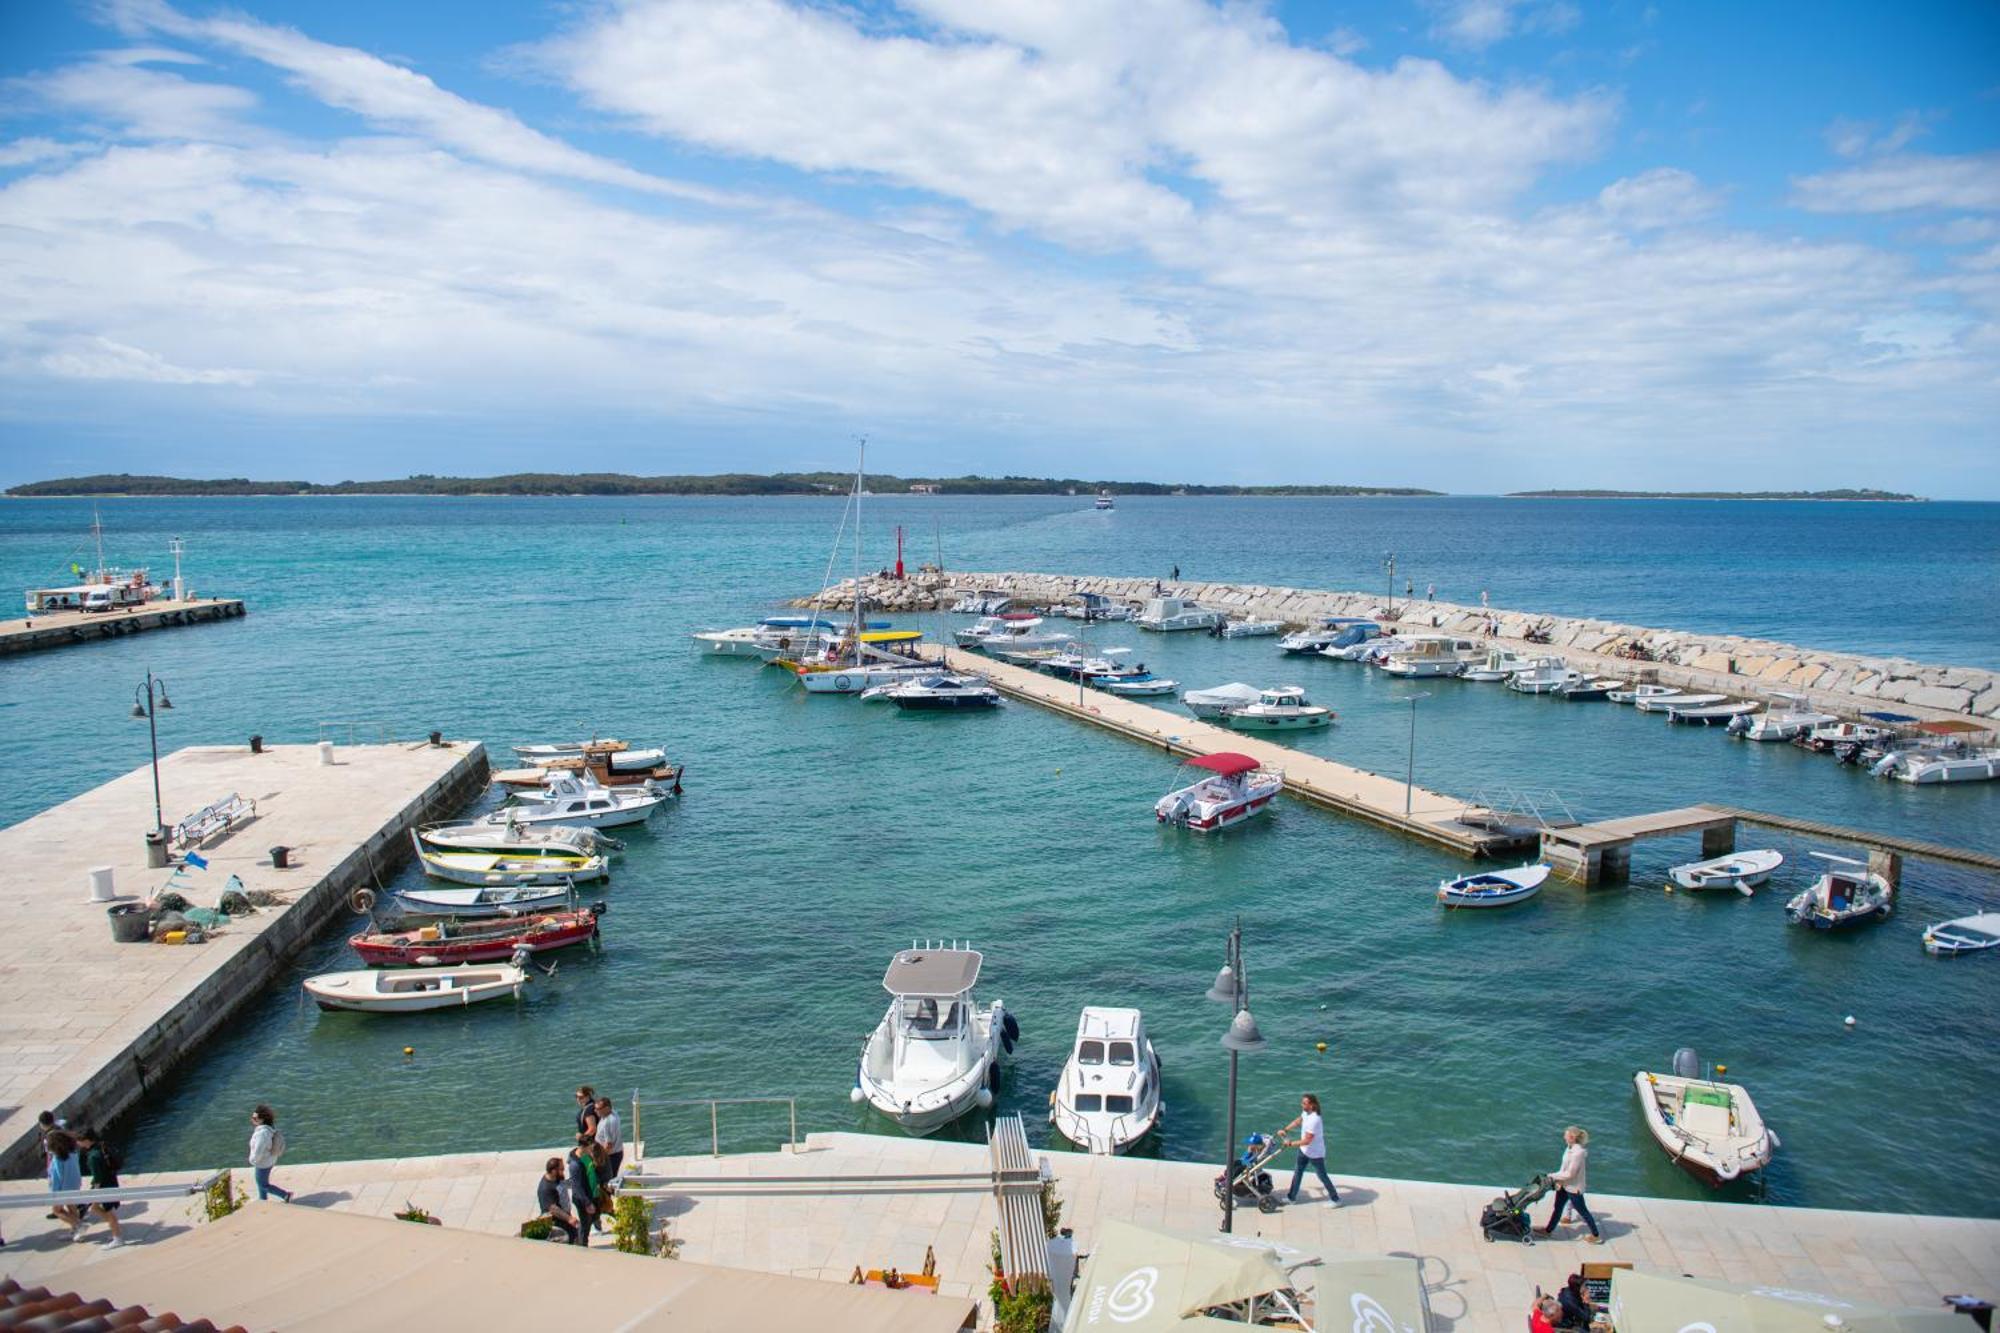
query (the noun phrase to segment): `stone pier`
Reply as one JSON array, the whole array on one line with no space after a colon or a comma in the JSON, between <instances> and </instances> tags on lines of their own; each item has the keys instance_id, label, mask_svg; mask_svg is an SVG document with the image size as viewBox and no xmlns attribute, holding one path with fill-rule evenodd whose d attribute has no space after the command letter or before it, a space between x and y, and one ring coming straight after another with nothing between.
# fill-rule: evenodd
<instances>
[{"instance_id":1,"label":"stone pier","mask_svg":"<svg viewBox=\"0 0 2000 1333\"><path fill-rule=\"evenodd\" d=\"M189 598L181 601L168 598L151 601L142 606L100 613L73 611L38 614L27 618L0 622L0 655L61 647L121 637L152 629L209 623L245 616L246 604L238 598Z\"/></svg>"}]
</instances>

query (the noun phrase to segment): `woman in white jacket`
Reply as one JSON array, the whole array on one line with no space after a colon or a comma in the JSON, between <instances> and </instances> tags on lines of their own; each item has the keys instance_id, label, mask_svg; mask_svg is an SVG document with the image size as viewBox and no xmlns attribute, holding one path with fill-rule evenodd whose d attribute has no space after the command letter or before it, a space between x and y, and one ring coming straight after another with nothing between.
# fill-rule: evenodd
<instances>
[{"instance_id":1,"label":"woman in white jacket","mask_svg":"<svg viewBox=\"0 0 2000 1333\"><path fill-rule=\"evenodd\" d=\"M1588 1242L1594 1244L1602 1243L1599 1228L1588 1208L1585 1199L1587 1163L1587 1131L1572 1124L1563 1131L1566 1146L1561 1165L1551 1177L1557 1188L1554 1207L1547 1224L1542 1230L1543 1235L1550 1235L1561 1220L1566 1204L1584 1221L1589 1230Z\"/></svg>"},{"instance_id":2,"label":"woman in white jacket","mask_svg":"<svg viewBox=\"0 0 2000 1333\"><path fill-rule=\"evenodd\" d=\"M274 1195L284 1202L292 1202L292 1193L270 1182L271 1172L284 1152L284 1140L275 1127L275 1114L268 1105L258 1104L251 1113L252 1131L248 1146L248 1163L252 1167L259 1201Z\"/></svg>"}]
</instances>

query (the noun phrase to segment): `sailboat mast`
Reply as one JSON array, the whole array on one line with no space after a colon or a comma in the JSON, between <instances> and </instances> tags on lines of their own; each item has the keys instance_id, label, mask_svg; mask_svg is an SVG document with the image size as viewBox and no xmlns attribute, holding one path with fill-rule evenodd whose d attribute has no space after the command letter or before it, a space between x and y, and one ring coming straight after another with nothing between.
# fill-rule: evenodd
<instances>
[{"instance_id":1,"label":"sailboat mast","mask_svg":"<svg viewBox=\"0 0 2000 1333\"><path fill-rule=\"evenodd\" d=\"M854 663L857 668L863 665L862 635L864 626L863 601L861 574L862 540L862 498L864 487L866 437L859 438L855 496L853 632L854 644Z\"/></svg>"},{"instance_id":2,"label":"sailboat mast","mask_svg":"<svg viewBox=\"0 0 2000 1333\"><path fill-rule=\"evenodd\" d=\"M97 505L93 504L93 535L95 540L96 562L94 581L101 583L108 581L105 576L106 566L102 538L101 516Z\"/></svg>"}]
</instances>

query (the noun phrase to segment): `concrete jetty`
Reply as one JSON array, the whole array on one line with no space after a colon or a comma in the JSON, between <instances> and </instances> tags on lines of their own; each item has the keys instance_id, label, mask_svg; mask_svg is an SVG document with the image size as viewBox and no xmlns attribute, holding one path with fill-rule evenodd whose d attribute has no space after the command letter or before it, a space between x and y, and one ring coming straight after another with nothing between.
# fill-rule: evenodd
<instances>
[{"instance_id":1,"label":"concrete jetty","mask_svg":"<svg viewBox=\"0 0 2000 1333\"><path fill-rule=\"evenodd\" d=\"M1479 814L1467 801L1184 715L1153 707L963 650L939 648L944 661L954 670L981 675L1004 693L1105 728L1176 755L1194 757L1223 752L1245 753L1282 775L1287 793L1320 807L1359 817L1473 857L1533 844L1536 833L1489 827L1464 819Z\"/></svg>"},{"instance_id":2,"label":"concrete jetty","mask_svg":"<svg viewBox=\"0 0 2000 1333\"><path fill-rule=\"evenodd\" d=\"M209 868L187 871L181 893L197 906L214 907L230 874L278 901L231 922L201 944L115 943L103 901L92 901L91 871L108 866L118 898L130 902L158 891L171 872L148 867L144 835L154 824L154 781L147 765L0 832L0 1115L0 1172L15 1174L38 1167L35 1117L46 1108L70 1120L107 1124L255 996L305 942L339 912L353 888L374 885L408 853L408 829L420 822L452 814L482 790L489 774L485 748L478 741L326 748L314 746L194 747L161 758L159 782L167 825L233 794L255 803L256 813L199 848ZM286 868L273 867L272 847L289 848Z\"/></svg>"},{"instance_id":3,"label":"concrete jetty","mask_svg":"<svg viewBox=\"0 0 2000 1333\"><path fill-rule=\"evenodd\" d=\"M1268 1214L1237 1210L1234 1229L1306 1249L1405 1254L1420 1258L1434 1333L1518 1333L1536 1285L1552 1290L1584 1262L1630 1263L1636 1270L1824 1293L1847 1298L1935 1309L1946 1292L1994 1296L2000 1267L2000 1221L1648 1198L1592 1192L1589 1199L1606 1238L1603 1246L1587 1246L1576 1222L1531 1247L1482 1241L1477 1215L1503 1186L1384 1179L1342 1172L1336 1153L1333 1172L1344 1206L1328 1208L1315 1181L1302 1189L1302 1203ZM991 1164L985 1145L851 1133L815 1133L796 1150L711 1157L705 1137L671 1156L656 1135L644 1164L648 1176L668 1181L657 1207L681 1245L682 1261L843 1284L855 1267L918 1270L928 1246L936 1255L941 1296L980 1299L985 1328L989 1239L1000 1218L992 1189L920 1193L883 1177L982 1172ZM386 1217L414 1202L448 1227L509 1236L534 1212L534 1184L544 1158L560 1150L553 1135L548 1148L391 1160L282 1164L278 1177L299 1196L297 1205ZM1116 1218L1183 1233L1211 1232L1220 1225L1211 1164L1041 1153L1080 1249L1090 1249L1101 1222ZM36 1208L4 1211L8 1240L0 1272L87 1293L98 1242L70 1244ZM127 1209L127 1234L145 1246L199 1224L200 1199ZM581 1276L621 1262L599 1250L568 1253ZM746 1175L769 1181L766 1192L703 1180ZM804 1176L854 1178L861 1189L786 1181ZM189 1173L125 1176L135 1185L193 1177ZM566 1119L558 1088L553 1090L551 1120ZM9 1181L0 1191L30 1192L36 1185Z\"/></svg>"},{"instance_id":4,"label":"concrete jetty","mask_svg":"<svg viewBox=\"0 0 2000 1333\"><path fill-rule=\"evenodd\" d=\"M61 647L119 637L153 629L208 623L245 616L247 607L241 599L223 598L164 599L153 600L139 607L106 612L67 611L37 614L31 617L0 622L0 655Z\"/></svg>"}]
</instances>

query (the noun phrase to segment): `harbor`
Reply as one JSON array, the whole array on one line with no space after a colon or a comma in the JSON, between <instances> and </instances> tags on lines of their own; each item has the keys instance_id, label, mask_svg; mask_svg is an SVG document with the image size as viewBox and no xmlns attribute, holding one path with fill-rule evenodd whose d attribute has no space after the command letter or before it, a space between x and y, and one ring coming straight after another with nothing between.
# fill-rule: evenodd
<instances>
[{"instance_id":1,"label":"harbor","mask_svg":"<svg viewBox=\"0 0 2000 1333\"><path fill-rule=\"evenodd\" d=\"M23 653L113 639L157 629L213 623L245 616L246 604L239 598L189 598L183 601L168 597L134 606L105 611L68 610L48 612L0 623L0 654Z\"/></svg>"}]
</instances>

